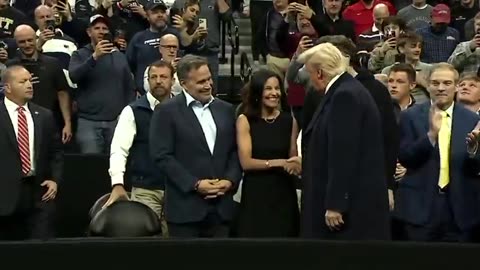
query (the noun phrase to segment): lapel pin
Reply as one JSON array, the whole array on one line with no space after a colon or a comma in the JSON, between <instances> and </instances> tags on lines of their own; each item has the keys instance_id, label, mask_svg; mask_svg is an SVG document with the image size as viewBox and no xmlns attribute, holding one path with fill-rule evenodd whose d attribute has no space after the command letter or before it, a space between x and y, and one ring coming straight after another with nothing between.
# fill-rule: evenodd
<instances>
[{"instance_id":1,"label":"lapel pin","mask_svg":"<svg viewBox=\"0 0 480 270\"><path fill-rule=\"evenodd\" d=\"M39 114L38 111L35 111L34 114L38 115Z\"/></svg>"}]
</instances>

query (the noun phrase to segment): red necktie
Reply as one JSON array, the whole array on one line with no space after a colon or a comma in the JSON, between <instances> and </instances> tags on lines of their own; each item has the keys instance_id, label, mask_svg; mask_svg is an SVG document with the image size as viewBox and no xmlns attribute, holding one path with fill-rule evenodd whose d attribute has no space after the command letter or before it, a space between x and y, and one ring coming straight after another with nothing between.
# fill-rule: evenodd
<instances>
[{"instance_id":1,"label":"red necktie","mask_svg":"<svg viewBox=\"0 0 480 270\"><path fill-rule=\"evenodd\" d=\"M30 172L31 168L30 156L29 137L28 126L25 113L25 109L22 107L18 107L18 133L17 137L22 167L22 172L25 176Z\"/></svg>"}]
</instances>

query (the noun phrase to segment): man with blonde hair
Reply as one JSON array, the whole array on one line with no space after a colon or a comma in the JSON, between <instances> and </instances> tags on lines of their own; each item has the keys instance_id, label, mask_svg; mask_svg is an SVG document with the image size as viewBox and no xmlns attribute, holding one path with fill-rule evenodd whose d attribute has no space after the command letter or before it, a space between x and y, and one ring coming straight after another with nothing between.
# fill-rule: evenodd
<instances>
[{"instance_id":1,"label":"man with blonde hair","mask_svg":"<svg viewBox=\"0 0 480 270\"><path fill-rule=\"evenodd\" d=\"M330 43L323 43L306 51L299 57L299 61L304 63L315 89L325 94L323 98L304 133L303 140L308 140L308 147L303 158L303 172L302 179L304 184L302 214L302 237L342 240L386 240L390 238L388 197L385 179L384 150L380 116L372 96L362 84L348 73L349 57L344 56L339 49Z\"/></svg>"}]
</instances>

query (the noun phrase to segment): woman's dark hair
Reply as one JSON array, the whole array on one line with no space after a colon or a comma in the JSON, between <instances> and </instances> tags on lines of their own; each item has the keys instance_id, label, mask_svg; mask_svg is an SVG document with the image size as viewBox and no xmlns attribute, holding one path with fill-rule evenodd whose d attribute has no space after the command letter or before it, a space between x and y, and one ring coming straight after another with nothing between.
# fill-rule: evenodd
<instances>
[{"instance_id":1,"label":"woman's dark hair","mask_svg":"<svg viewBox=\"0 0 480 270\"><path fill-rule=\"evenodd\" d=\"M243 97L243 113L249 118L255 119L256 118L261 118L261 112L264 88L267 80L273 77L277 78L279 82L280 86L281 93L280 104L281 108L278 108L283 111L289 111L289 107L287 103L286 96L284 89L283 81L279 75L272 71L263 69L254 73L250 79L249 86L246 93Z\"/></svg>"}]
</instances>

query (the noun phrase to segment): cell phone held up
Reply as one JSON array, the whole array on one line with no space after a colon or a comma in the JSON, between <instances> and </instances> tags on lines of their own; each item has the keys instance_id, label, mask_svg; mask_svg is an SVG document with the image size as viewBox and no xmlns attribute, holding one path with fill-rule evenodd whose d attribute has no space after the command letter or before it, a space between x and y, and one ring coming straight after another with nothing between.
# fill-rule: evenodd
<instances>
[{"instance_id":1,"label":"cell phone held up","mask_svg":"<svg viewBox=\"0 0 480 270\"><path fill-rule=\"evenodd\" d=\"M105 35L104 33L103 40L107 41L112 44L113 44L114 40L113 42L113 37L111 33L106 33Z\"/></svg>"},{"instance_id":2,"label":"cell phone held up","mask_svg":"<svg viewBox=\"0 0 480 270\"><path fill-rule=\"evenodd\" d=\"M392 39L390 38L395 38L396 36L396 32L392 29L388 29L385 33L385 40Z\"/></svg>"},{"instance_id":3,"label":"cell phone held up","mask_svg":"<svg viewBox=\"0 0 480 270\"><path fill-rule=\"evenodd\" d=\"M55 32L56 25L55 20L48 20L46 21L45 22L46 26L45 29L47 29L53 32L54 34Z\"/></svg>"},{"instance_id":4,"label":"cell phone held up","mask_svg":"<svg viewBox=\"0 0 480 270\"><path fill-rule=\"evenodd\" d=\"M209 29L207 27L207 19L203 18L199 18L199 23L198 27L201 27L205 29Z\"/></svg>"}]
</instances>

